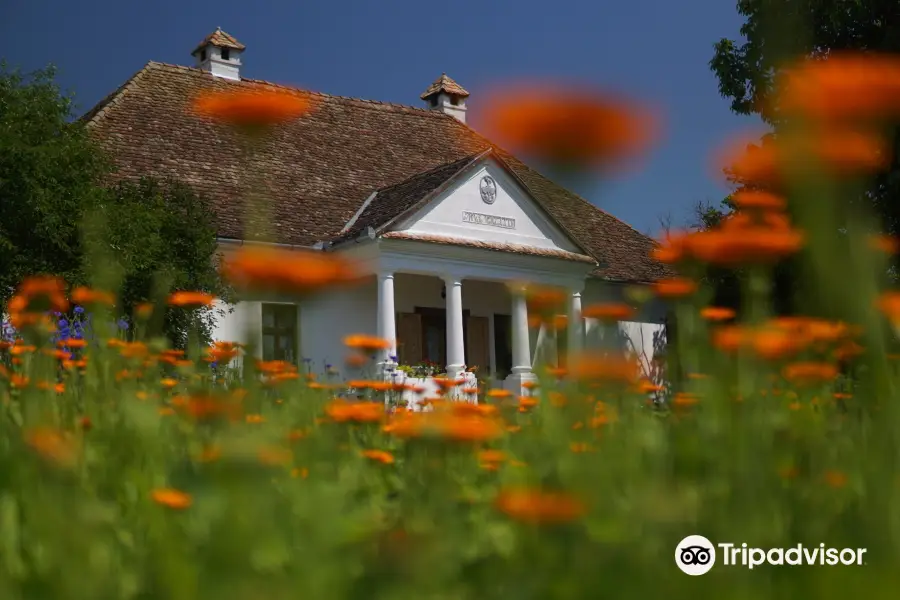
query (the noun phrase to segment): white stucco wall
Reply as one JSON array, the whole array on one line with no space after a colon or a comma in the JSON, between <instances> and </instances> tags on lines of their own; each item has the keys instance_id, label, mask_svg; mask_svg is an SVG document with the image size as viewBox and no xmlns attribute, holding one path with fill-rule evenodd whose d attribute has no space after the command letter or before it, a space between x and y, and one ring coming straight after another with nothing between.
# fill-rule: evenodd
<instances>
[{"instance_id":1,"label":"white stucco wall","mask_svg":"<svg viewBox=\"0 0 900 600\"><path fill-rule=\"evenodd\" d=\"M546 249L559 249L579 253L578 248L560 231L505 169L491 160L486 160L482 168L475 169L439 195L427 206L397 227L397 231L404 231L417 234L438 235L488 242L526 245ZM493 216L508 220L505 227L463 221L463 213ZM480 185L484 176L490 176L496 184L496 198L491 205L482 200Z\"/></svg>"}]
</instances>

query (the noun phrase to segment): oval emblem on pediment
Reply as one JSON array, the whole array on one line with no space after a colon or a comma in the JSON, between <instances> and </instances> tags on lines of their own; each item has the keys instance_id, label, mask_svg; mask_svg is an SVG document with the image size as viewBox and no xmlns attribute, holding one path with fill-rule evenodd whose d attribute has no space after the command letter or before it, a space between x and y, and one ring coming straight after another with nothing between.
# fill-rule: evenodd
<instances>
[{"instance_id":1,"label":"oval emblem on pediment","mask_svg":"<svg viewBox=\"0 0 900 600\"><path fill-rule=\"evenodd\" d=\"M496 184L493 178L489 176L484 176L480 182L480 192L482 200L487 204L493 204L496 199L497 191Z\"/></svg>"}]
</instances>

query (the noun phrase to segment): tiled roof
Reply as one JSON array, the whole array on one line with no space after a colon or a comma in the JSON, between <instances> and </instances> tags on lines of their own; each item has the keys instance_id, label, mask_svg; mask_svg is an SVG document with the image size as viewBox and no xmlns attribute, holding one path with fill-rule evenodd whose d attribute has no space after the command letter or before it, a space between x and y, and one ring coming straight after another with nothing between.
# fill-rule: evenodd
<instances>
[{"instance_id":1,"label":"tiled roof","mask_svg":"<svg viewBox=\"0 0 900 600\"><path fill-rule=\"evenodd\" d=\"M382 217L360 210L375 190L397 194L399 206L443 177L492 147L491 143L454 118L441 112L380 102L331 96L254 80L228 81L197 69L151 62L83 118L116 165L118 178L136 178L146 175L181 180L212 201L221 238L244 239L242 198L250 185L256 197L266 200L272 223L271 241L306 246L338 238L352 217L376 220ZM572 193L551 182L504 151L496 149L498 155L547 212L600 263L596 276L625 281L650 281L672 274L668 268L648 257L656 242ZM191 100L199 93L252 86L267 86L311 96L318 108L306 117L278 128L251 160L241 153L242 142L230 128L199 118L190 111ZM401 184L418 189L415 194L403 194Z\"/></svg>"},{"instance_id":2,"label":"tiled roof","mask_svg":"<svg viewBox=\"0 0 900 600\"><path fill-rule=\"evenodd\" d=\"M420 98L424 100L437 93L443 91L447 93L465 97L469 96L469 93L461 86L451 78L444 73L421 94Z\"/></svg>"},{"instance_id":3,"label":"tiled roof","mask_svg":"<svg viewBox=\"0 0 900 600\"><path fill-rule=\"evenodd\" d=\"M217 30L210 34L199 43L194 52L196 52L205 46L210 44L215 46L231 48L242 51L245 50L245 46L239 42L234 37L218 28Z\"/></svg>"},{"instance_id":4,"label":"tiled roof","mask_svg":"<svg viewBox=\"0 0 900 600\"><path fill-rule=\"evenodd\" d=\"M453 161L412 177L402 182L379 190L363 204L358 214L338 237L331 241L336 242L357 238L370 227L377 229L411 209L424 199L441 189L457 174L475 161L481 154L477 154Z\"/></svg>"}]
</instances>

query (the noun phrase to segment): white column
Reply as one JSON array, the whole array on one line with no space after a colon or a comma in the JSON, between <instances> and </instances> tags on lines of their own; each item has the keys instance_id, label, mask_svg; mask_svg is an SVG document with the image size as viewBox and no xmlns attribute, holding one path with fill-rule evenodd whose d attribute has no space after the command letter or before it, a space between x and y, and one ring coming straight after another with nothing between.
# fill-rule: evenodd
<instances>
[{"instance_id":1,"label":"white column","mask_svg":"<svg viewBox=\"0 0 900 600\"><path fill-rule=\"evenodd\" d=\"M512 374L530 373L532 363L531 359L527 304L524 289L513 291L512 298L512 313L511 317L512 335Z\"/></svg>"},{"instance_id":2,"label":"white column","mask_svg":"<svg viewBox=\"0 0 900 600\"><path fill-rule=\"evenodd\" d=\"M392 362L390 357L396 355L396 335L395 312L394 279L394 274L389 272L380 272L377 277L378 295L377 334L380 338L388 340L392 343L382 354L379 358L379 364L384 365Z\"/></svg>"},{"instance_id":3,"label":"white column","mask_svg":"<svg viewBox=\"0 0 900 600\"><path fill-rule=\"evenodd\" d=\"M581 352L584 346L584 336L585 330L584 321L582 317L582 306L581 289L574 289L571 293L568 315L568 355L573 356Z\"/></svg>"},{"instance_id":4,"label":"white column","mask_svg":"<svg viewBox=\"0 0 900 600\"><path fill-rule=\"evenodd\" d=\"M454 275L446 275L443 277L446 288L446 342L447 374L449 378L458 378L465 370L465 354L462 297L462 278Z\"/></svg>"},{"instance_id":5,"label":"white column","mask_svg":"<svg viewBox=\"0 0 900 600\"><path fill-rule=\"evenodd\" d=\"M536 379L532 371L532 365L530 347L530 337L528 321L528 313L524 288L512 289L512 312L511 316L512 340L512 363L511 374L507 377L504 387L517 395L523 393L522 384L526 381L532 381Z\"/></svg>"}]
</instances>

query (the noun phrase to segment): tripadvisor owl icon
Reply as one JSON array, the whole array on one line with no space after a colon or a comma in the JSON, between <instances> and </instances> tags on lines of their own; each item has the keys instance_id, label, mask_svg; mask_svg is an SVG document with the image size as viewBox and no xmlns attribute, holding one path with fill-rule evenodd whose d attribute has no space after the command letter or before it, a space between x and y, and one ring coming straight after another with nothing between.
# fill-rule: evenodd
<instances>
[{"instance_id":1,"label":"tripadvisor owl icon","mask_svg":"<svg viewBox=\"0 0 900 600\"><path fill-rule=\"evenodd\" d=\"M689 575L696 576L705 574L715 565L716 553L714 544L705 537L697 535L690 535L682 540L676 547L675 556L675 562L679 569Z\"/></svg>"}]
</instances>

